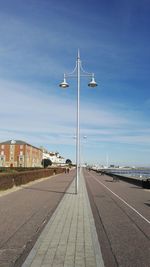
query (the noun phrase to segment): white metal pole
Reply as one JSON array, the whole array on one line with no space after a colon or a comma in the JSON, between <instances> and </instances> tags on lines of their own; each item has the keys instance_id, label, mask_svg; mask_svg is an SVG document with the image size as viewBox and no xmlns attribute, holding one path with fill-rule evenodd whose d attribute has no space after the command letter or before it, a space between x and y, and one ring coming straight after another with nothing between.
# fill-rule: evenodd
<instances>
[{"instance_id":1,"label":"white metal pole","mask_svg":"<svg viewBox=\"0 0 150 267\"><path fill-rule=\"evenodd\" d=\"M80 151L80 56L79 51L78 49L77 65L77 127L76 132L77 130L76 137L76 195L78 192L79 175L79 167Z\"/></svg>"},{"instance_id":2,"label":"white metal pole","mask_svg":"<svg viewBox=\"0 0 150 267\"><path fill-rule=\"evenodd\" d=\"M93 88L93 87L97 86L97 84L94 79L94 74L92 73L88 73L84 71L81 64L80 57L79 48L78 50L78 54L76 64L76 66L73 72L68 74L64 74L64 80L59 85L60 87L65 88L69 87L69 85L66 81L66 77L77 77L77 116L76 135L76 173L75 188L75 192L77 195L78 191L78 187L80 168L81 167L80 160L80 77L83 76L91 77L92 78L89 84L87 85L89 86ZM81 70L81 75L80 73ZM74 75L75 74L77 75Z\"/></svg>"}]
</instances>

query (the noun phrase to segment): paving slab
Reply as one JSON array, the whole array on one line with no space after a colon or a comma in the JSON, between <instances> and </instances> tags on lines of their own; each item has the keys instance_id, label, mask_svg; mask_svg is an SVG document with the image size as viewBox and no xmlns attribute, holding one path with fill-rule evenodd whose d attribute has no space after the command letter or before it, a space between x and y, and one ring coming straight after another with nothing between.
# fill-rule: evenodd
<instances>
[{"instance_id":1,"label":"paving slab","mask_svg":"<svg viewBox=\"0 0 150 267\"><path fill-rule=\"evenodd\" d=\"M78 194L75 194L75 178L74 180L69 188L41 234L22 266L23 267L104 267L101 251L96 231L94 220L89 201L85 183L84 178L82 172L80 174Z\"/></svg>"}]
</instances>

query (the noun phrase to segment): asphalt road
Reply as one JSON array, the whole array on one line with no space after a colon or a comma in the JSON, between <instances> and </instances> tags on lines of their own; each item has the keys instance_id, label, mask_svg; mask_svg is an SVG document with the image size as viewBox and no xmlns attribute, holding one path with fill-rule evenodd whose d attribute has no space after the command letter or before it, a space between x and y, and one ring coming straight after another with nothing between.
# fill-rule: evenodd
<instances>
[{"instance_id":1,"label":"asphalt road","mask_svg":"<svg viewBox=\"0 0 150 267\"><path fill-rule=\"evenodd\" d=\"M101 176L93 171L84 171L84 175L86 182L91 205L94 217L99 240L105 265L107 267L149 267L150 265L150 191L122 181L117 182L113 182L111 177L104 175Z\"/></svg>"},{"instance_id":2,"label":"asphalt road","mask_svg":"<svg viewBox=\"0 0 150 267\"><path fill-rule=\"evenodd\" d=\"M0 267L12 267L20 266L24 260L26 256L32 247L43 228L53 213L60 201L69 185L73 179L75 172L73 169L69 174L62 174L54 176L40 182L35 183L24 186L19 190L10 193L6 195L0 195Z\"/></svg>"}]
</instances>

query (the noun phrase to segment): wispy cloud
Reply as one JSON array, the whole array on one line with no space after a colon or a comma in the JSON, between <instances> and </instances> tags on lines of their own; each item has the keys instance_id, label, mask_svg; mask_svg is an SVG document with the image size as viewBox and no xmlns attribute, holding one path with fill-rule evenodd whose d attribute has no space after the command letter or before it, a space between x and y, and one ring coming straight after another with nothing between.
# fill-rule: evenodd
<instances>
[{"instance_id":1,"label":"wispy cloud","mask_svg":"<svg viewBox=\"0 0 150 267\"><path fill-rule=\"evenodd\" d=\"M1 102L0 109L1 117L0 136L1 140L14 138L21 139L27 139L29 143L30 141L39 145L45 140L45 142L54 144L57 143L74 145L73 137L76 133L76 100L68 98L62 95L58 96L51 94L48 95L43 92L38 91L32 87L23 85L20 83L7 82L0 80L1 96ZM81 135L88 135L91 143L96 142L109 142L132 143L145 143L150 141L148 136L144 132L144 128L142 132L137 136L136 129L132 131L131 126L134 123L127 113L119 115L107 107L106 109L93 104L89 106L89 103L83 101L81 109Z\"/></svg>"}]
</instances>

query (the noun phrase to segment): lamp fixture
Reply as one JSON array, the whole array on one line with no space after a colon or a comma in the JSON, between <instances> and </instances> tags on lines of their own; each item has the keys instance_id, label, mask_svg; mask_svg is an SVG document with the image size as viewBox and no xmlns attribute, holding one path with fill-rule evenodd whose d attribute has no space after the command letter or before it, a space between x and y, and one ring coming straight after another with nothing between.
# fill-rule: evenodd
<instances>
[{"instance_id":1,"label":"lamp fixture","mask_svg":"<svg viewBox=\"0 0 150 267\"><path fill-rule=\"evenodd\" d=\"M92 77L90 82L89 82L88 86L94 88L92 87L96 87L98 85L95 80L94 77Z\"/></svg>"},{"instance_id":2,"label":"lamp fixture","mask_svg":"<svg viewBox=\"0 0 150 267\"><path fill-rule=\"evenodd\" d=\"M66 81L66 80L65 76L63 82L62 82L58 85L62 88L66 88L70 86L69 85Z\"/></svg>"}]
</instances>

